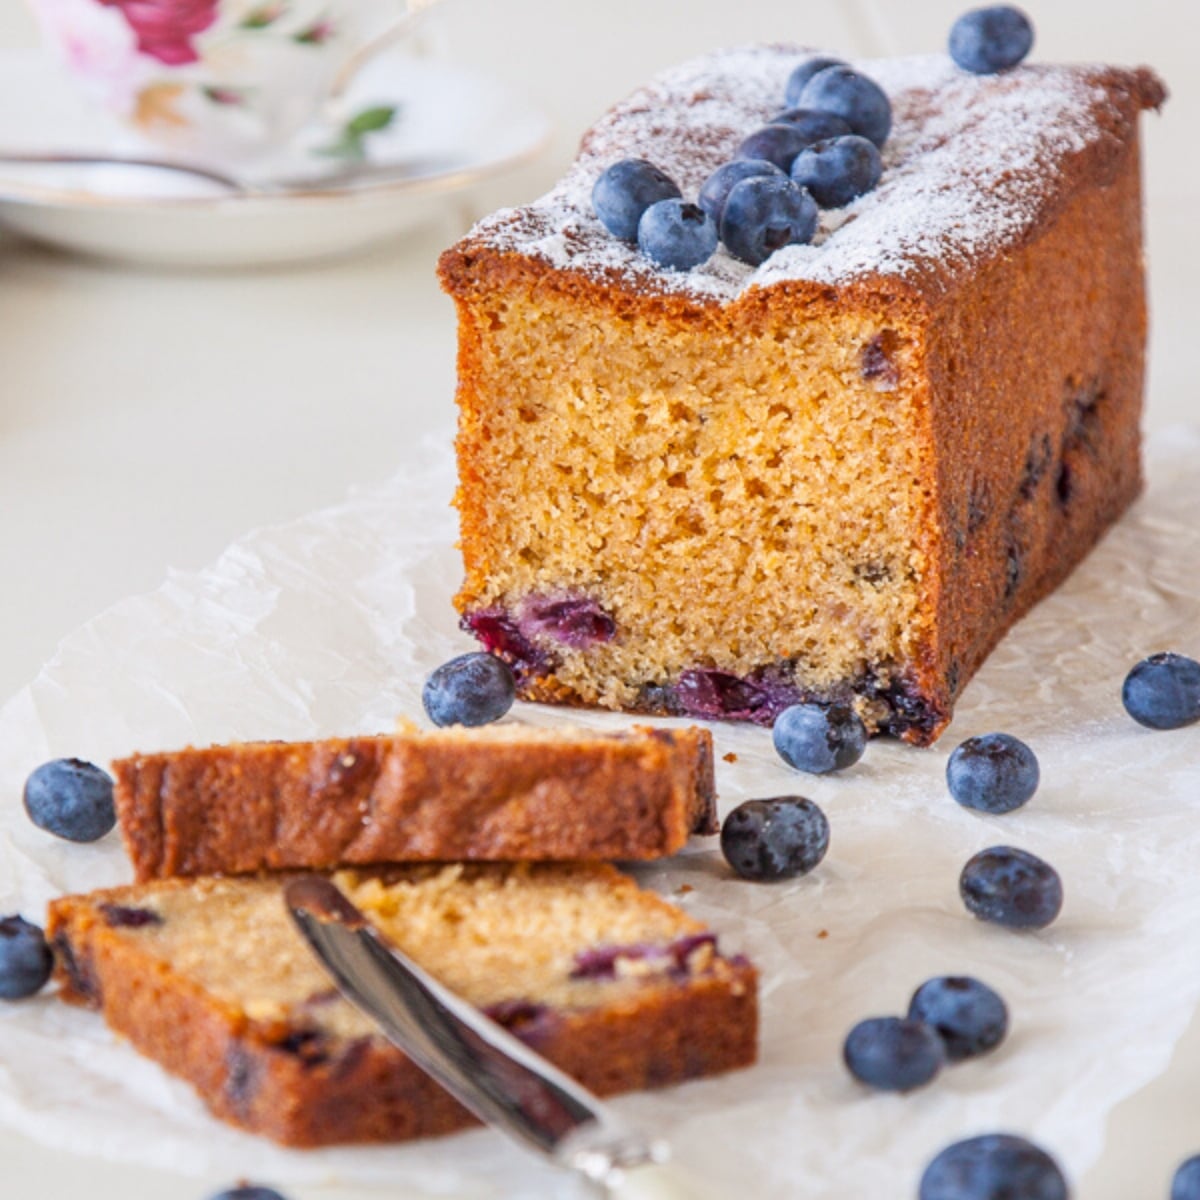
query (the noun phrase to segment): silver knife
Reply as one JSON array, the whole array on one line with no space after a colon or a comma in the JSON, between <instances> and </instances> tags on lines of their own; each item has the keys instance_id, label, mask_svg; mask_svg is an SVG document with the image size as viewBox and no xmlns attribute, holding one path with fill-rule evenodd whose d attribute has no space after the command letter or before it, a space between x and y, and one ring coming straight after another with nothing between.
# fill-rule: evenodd
<instances>
[{"instance_id":1,"label":"silver knife","mask_svg":"<svg viewBox=\"0 0 1200 1200\"><path fill-rule=\"evenodd\" d=\"M377 930L331 881L313 874L291 880L285 887L285 903L300 933L347 1000L369 1017L386 1037L481 1120L558 1165L578 1172L599 1195L628 1200L696 1200L714 1195L706 1186L670 1162L667 1144L630 1128L589 1092L430 975L398 949L385 942Z\"/></svg>"}]
</instances>

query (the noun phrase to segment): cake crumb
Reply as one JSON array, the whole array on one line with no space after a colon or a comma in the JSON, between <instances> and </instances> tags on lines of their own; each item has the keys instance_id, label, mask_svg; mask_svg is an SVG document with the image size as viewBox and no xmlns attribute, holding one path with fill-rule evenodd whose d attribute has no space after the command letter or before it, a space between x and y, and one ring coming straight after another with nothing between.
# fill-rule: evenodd
<instances>
[{"instance_id":1,"label":"cake crumb","mask_svg":"<svg viewBox=\"0 0 1200 1200\"><path fill-rule=\"evenodd\" d=\"M827 939L829 935L828 929L821 929L816 935L819 940Z\"/></svg>"},{"instance_id":2,"label":"cake crumb","mask_svg":"<svg viewBox=\"0 0 1200 1200\"><path fill-rule=\"evenodd\" d=\"M685 883L679 886L676 890L677 894L682 895L688 894L695 890L693 885Z\"/></svg>"},{"instance_id":3,"label":"cake crumb","mask_svg":"<svg viewBox=\"0 0 1200 1200\"><path fill-rule=\"evenodd\" d=\"M723 761L730 763L735 763L738 761L738 757L736 753L731 751L723 755Z\"/></svg>"}]
</instances>

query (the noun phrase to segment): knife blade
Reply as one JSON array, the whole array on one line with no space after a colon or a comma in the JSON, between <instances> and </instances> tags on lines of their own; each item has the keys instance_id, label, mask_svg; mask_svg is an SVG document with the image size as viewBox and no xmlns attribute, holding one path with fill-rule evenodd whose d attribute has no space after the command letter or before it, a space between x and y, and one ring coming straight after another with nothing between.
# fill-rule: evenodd
<instances>
[{"instance_id":1,"label":"knife blade","mask_svg":"<svg viewBox=\"0 0 1200 1200\"><path fill-rule=\"evenodd\" d=\"M299 932L346 999L368 1016L385 1036L481 1120L558 1165L578 1172L599 1194L632 1200L636 1197L682 1200L712 1193L668 1162L667 1144L631 1128L587 1090L431 976L402 951L389 944L352 902L327 878L310 874L287 882L284 901Z\"/></svg>"}]
</instances>

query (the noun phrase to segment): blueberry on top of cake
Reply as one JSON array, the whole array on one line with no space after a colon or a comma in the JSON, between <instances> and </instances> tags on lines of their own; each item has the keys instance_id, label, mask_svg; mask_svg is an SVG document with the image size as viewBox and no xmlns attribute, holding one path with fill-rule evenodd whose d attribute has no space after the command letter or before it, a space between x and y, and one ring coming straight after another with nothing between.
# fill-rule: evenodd
<instances>
[{"instance_id":1,"label":"blueberry on top of cake","mask_svg":"<svg viewBox=\"0 0 1200 1200\"><path fill-rule=\"evenodd\" d=\"M635 147L692 197L714 169L733 158L739 144L781 108L789 73L810 55L797 47L777 46L724 50L668 70L606 114L584 137L578 158L560 184L533 205L500 211L478 224L466 243L532 256L558 268L604 277L619 272L622 285L693 293L699 298L729 302L751 285L795 280L839 284L887 275L929 288L969 269L1005 245L1021 241L1081 180L1111 169L1141 109L1160 106L1166 92L1151 71L1094 66L1029 65L1001 75L979 76L960 69L944 54L849 63L880 85L892 101L895 122L883 152L885 176L879 190L845 213L827 214L813 247L790 247L761 271L749 270L726 253L684 278L665 277L631 247L613 243L591 210L591 187L605 168Z\"/></svg>"},{"instance_id":2,"label":"blueberry on top of cake","mask_svg":"<svg viewBox=\"0 0 1200 1200\"><path fill-rule=\"evenodd\" d=\"M791 704L851 705L869 728L928 744L945 728L959 692L1007 628L1069 573L1140 489L1138 429L1146 332L1137 115L1166 97L1150 70L1036 64L978 76L939 56L850 63L885 92L893 115L876 188L822 213L816 231L740 261L723 246L689 270L667 269L607 231L591 207L594 182L613 162L640 157L664 172L688 201L787 100L788 80L811 52L779 45L720 52L669 71L612 109L584 137L576 163L542 200L490 216L441 258L441 278L458 305L459 506L466 580L456 599L466 629L511 666L524 698L769 724ZM567 599L605 617L606 637L575 644L526 620L531 609Z\"/></svg>"}]
</instances>

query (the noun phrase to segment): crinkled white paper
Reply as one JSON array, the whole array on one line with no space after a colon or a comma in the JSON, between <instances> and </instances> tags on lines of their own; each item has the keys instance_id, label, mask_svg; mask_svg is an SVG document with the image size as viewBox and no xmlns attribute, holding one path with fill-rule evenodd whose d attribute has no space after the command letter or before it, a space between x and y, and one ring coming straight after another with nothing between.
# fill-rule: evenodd
<instances>
[{"instance_id":1,"label":"crinkled white paper","mask_svg":"<svg viewBox=\"0 0 1200 1200\"><path fill-rule=\"evenodd\" d=\"M1109 1110L1163 1070L1200 997L1200 962L1194 932L1200 909L1200 726L1165 734L1140 729L1123 713L1118 692L1129 665L1161 648L1200 655L1200 431L1176 430L1150 447L1150 491L1071 578L1007 637L967 690L950 731L932 751L876 741L858 766L835 778L802 777L781 765L763 729L715 726L722 811L744 798L802 792L824 806L833 828L830 856L810 877L770 887L731 879L713 839L700 841L670 864L640 871L642 878L718 928L725 948L748 952L763 970L761 1063L749 1071L618 1101L627 1118L658 1129L728 1195L886 1200L913 1196L923 1162L951 1139L993 1129L1026 1132L1051 1149L1077 1179L1098 1155ZM203 572L172 575L158 592L122 602L72 635L35 681L0 710L0 908L41 920L50 897L131 878L116 835L91 848L56 842L27 824L19 798L26 773L49 756L77 755L102 762L130 752L238 739L295 738L390 729L399 714L420 718L419 686L431 667L468 647L449 604L458 577L448 437L383 486L301 520L246 536ZM68 1009L49 995L0 1009L0 1119L51 1146L183 1170L281 1183L329 1181L386 1187L392 1196L543 1197L569 1194L558 1176L486 1131L402 1147L288 1153L210 1120L190 1091L112 1037L95 1014ZM867 1094L840 1064L843 1034L860 1017L901 1012L920 981L941 972L977 974L1008 999L1013 1032L996 1054L947 1069L933 1085L906 1097ZM1041 934L1018 934L972 920L957 899L957 873L970 854L996 843L1018 844L1047 858L1063 875L1068 899L1059 921ZM1042 788L1024 811L994 819L972 814L951 802L943 782L946 756L965 736L1002 729L1029 741L1042 761ZM518 705L521 720L618 728L628 718Z\"/></svg>"}]
</instances>

